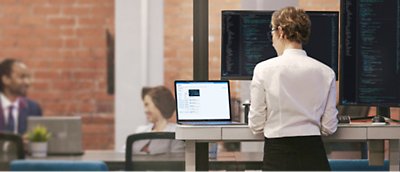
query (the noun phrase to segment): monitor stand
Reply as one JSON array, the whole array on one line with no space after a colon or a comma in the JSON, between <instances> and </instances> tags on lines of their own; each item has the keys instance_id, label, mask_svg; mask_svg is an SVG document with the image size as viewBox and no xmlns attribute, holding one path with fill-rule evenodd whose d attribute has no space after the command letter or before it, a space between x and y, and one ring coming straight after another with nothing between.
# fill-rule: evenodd
<instances>
[{"instance_id":1,"label":"monitor stand","mask_svg":"<svg viewBox=\"0 0 400 172\"><path fill-rule=\"evenodd\" d=\"M384 123L386 122L386 118L389 118L390 120L390 107L386 107L378 106L376 108L376 116L372 118L372 122L375 123Z\"/></svg>"}]
</instances>

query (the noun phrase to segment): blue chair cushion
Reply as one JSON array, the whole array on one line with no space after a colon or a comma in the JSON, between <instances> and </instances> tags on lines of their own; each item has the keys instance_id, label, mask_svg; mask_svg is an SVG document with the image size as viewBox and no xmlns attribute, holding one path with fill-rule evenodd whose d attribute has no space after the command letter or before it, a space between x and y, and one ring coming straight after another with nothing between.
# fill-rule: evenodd
<instances>
[{"instance_id":1,"label":"blue chair cushion","mask_svg":"<svg viewBox=\"0 0 400 172\"><path fill-rule=\"evenodd\" d=\"M369 166L368 161L368 159L329 159L329 163L332 171L388 171L389 169L389 161L387 160L384 161L384 165L382 166Z\"/></svg>"},{"instance_id":2,"label":"blue chair cushion","mask_svg":"<svg viewBox=\"0 0 400 172\"><path fill-rule=\"evenodd\" d=\"M83 161L75 160L77 161L69 160L13 160L10 165L10 170L13 171L108 171L108 168L106 164L102 161Z\"/></svg>"}]
</instances>

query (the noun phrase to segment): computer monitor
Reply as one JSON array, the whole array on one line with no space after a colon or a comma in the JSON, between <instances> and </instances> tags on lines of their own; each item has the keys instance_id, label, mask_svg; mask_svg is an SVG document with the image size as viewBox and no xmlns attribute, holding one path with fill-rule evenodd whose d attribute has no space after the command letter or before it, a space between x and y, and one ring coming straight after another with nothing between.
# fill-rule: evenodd
<instances>
[{"instance_id":1,"label":"computer monitor","mask_svg":"<svg viewBox=\"0 0 400 172\"><path fill-rule=\"evenodd\" d=\"M222 18L221 73L221 79L244 80L251 80L253 75L253 71L256 64L260 62L276 56L276 52L272 45L272 42L269 35L271 18L273 11L230 11L222 11ZM331 67L337 75L338 71L338 43L339 35L338 33L339 13L330 11L307 11L312 23L309 42L303 46L308 55Z\"/></svg>"},{"instance_id":2,"label":"computer monitor","mask_svg":"<svg viewBox=\"0 0 400 172\"><path fill-rule=\"evenodd\" d=\"M400 9L400 0L363 1L353 0L341 0L341 60L340 67L341 71L340 78L340 94L339 99L341 104L348 105L365 105L383 107L400 106Z\"/></svg>"}]
</instances>

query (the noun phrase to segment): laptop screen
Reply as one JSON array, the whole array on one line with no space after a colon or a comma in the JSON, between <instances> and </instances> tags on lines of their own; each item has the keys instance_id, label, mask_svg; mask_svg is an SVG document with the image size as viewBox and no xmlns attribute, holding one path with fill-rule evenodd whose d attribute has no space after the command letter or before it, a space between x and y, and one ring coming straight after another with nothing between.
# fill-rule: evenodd
<instances>
[{"instance_id":1,"label":"laptop screen","mask_svg":"<svg viewBox=\"0 0 400 172\"><path fill-rule=\"evenodd\" d=\"M175 91L177 111L177 121L201 121L224 120L231 120L230 105L230 96L229 81L175 81Z\"/></svg>"}]
</instances>

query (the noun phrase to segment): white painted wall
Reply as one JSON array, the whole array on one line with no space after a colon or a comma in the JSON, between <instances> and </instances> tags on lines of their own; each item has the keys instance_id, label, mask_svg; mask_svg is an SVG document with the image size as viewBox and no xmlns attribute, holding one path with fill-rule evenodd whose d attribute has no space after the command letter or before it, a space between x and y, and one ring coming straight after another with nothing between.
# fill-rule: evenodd
<instances>
[{"instance_id":1,"label":"white painted wall","mask_svg":"<svg viewBox=\"0 0 400 172\"><path fill-rule=\"evenodd\" d=\"M164 23L163 18L163 0L115 0L115 24L116 30L115 47L115 89L115 150L121 151L128 135L134 132L137 127L146 123L142 102L140 97L142 86L151 86L163 84L163 31L163 27Z\"/></svg>"}]
</instances>

